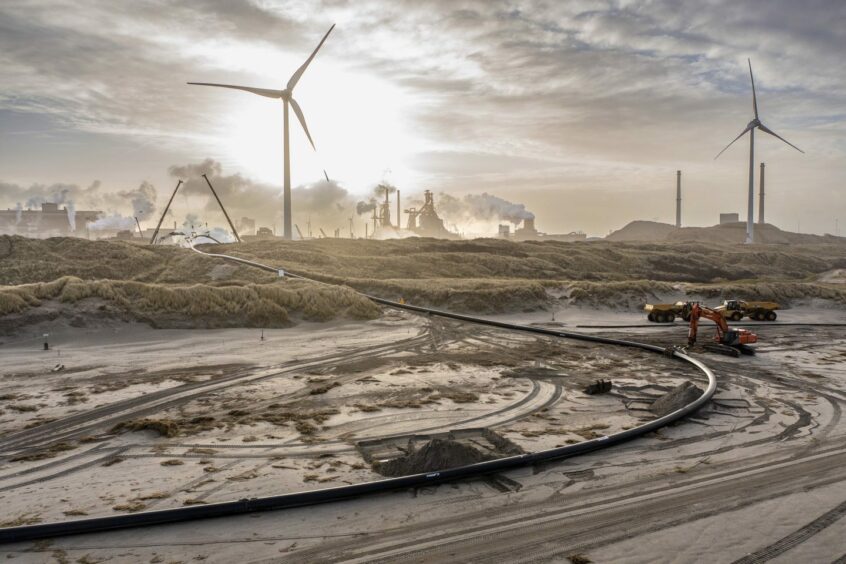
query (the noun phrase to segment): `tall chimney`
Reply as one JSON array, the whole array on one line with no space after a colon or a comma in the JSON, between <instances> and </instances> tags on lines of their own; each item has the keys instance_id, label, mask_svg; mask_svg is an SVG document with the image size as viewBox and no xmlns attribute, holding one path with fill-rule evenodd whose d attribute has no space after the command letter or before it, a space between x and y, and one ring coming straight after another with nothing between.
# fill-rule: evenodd
<instances>
[{"instance_id":1,"label":"tall chimney","mask_svg":"<svg viewBox=\"0 0 846 564\"><path fill-rule=\"evenodd\" d=\"M676 215L676 221L675 225L677 229L681 227L681 170L677 170L677 180Z\"/></svg>"},{"instance_id":2,"label":"tall chimney","mask_svg":"<svg viewBox=\"0 0 846 564\"><path fill-rule=\"evenodd\" d=\"M396 193L397 195L397 224L396 222L397 229L400 229L401 225L400 196L400 191L398 188Z\"/></svg>"},{"instance_id":3,"label":"tall chimney","mask_svg":"<svg viewBox=\"0 0 846 564\"><path fill-rule=\"evenodd\" d=\"M765 163L761 161L760 168L760 180L759 203L759 217L758 224L765 224L765 212L764 208L765 198Z\"/></svg>"}]
</instances>

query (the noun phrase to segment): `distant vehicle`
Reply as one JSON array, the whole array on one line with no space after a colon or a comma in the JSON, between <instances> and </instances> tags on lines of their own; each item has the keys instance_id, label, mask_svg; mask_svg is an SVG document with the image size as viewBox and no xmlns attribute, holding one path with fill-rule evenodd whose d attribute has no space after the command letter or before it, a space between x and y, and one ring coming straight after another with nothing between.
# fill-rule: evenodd
<instances>
[{"instance_id":1,"label":"distant vehicle","mask_svg":"<svg viewBox=\"0 0 846 564\"><path fill-rule=\"evenodd\" d=\"M739 321L745 317L759 321L774 321L778 318L775 310L779 309L779 304L775 302L761 301L746 301L733 299L723 301L723 304L713 309L722 314L724 317L733 321Z\"/></svg>"},{"instance_id":2,"label":"distant vehicle","mask_svg":"<svg viewBox=\"0 0 846 564\"><path fill-rule=\"evenodd\" d=\"M777 302L755 301L733 300L724 300L722 304L713 309L727 319L734 321L739 321L745 317L759 321L775 321L777 317L776 311L780 306ZM672 304L648 304L643 308L647 313L647 317L650 322L661 323L673 323L677 317L682 318L687 323L690 319L690 312L695 302L678 301Z\"/></svg>"},{"instance_id":3,"label":"distant vehicle","mask_svg":"<svg viewBox=\"0 0 846 564\"><path fill-rule=\"evenodd\" d=\"M661 323L673 323L678 316L687 321L689 321L689 319L692 302L679 301L673 304L646 304L643 310L647 312L647 317L650 322Z\"/></svg>"}]
</instances>

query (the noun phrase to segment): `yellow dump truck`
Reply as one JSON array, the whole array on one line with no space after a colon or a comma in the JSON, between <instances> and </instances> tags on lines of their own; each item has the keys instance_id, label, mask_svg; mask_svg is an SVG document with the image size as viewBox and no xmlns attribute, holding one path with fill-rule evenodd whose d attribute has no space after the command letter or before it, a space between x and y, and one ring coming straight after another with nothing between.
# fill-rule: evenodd
<instances>
[{"instance_id":1,"label":"yellow dump truck","mask_svg":"<svg viewBox=\"0 0 846 564\"><path fill-rule=\"evenodd\" d=\"M691 305L690 302L679 301L672 304L646 304L643 310L647 312L647 317L650 322L661 323L673 323L678 316L688 322L689 318Z\"/></svg>"},{"instance_id":2,"label":"yellow dump truck","mask_svg":"<svg viewBox=\"0 0 846 564\"><path fill-rule=\"evenodd\" d=\"M779 304L775 302L763 301L746 301L733 299L735 300L726 300L719 306L714 309L722 314L724 317L733 321L739 321L745 317L759 321L774 321L778 318L775 310L779 309Z\"/></svg>"}]
</instances>

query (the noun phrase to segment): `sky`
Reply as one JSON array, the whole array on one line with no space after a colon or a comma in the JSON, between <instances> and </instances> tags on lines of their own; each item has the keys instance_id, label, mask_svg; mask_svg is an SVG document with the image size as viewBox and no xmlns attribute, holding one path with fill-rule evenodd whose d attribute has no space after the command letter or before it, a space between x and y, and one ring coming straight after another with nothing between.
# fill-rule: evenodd
<instances>
[{"instance_id":1,"label":"sky","mask_svg":"<svg viewBox=\"0 0 846 564\"><path fill-rule=\"evenodd\" d=\"M760 131L756 136L756 163L766 161L767 220L787 230L814 233L846 233L846 3L841 0L777 1L629 1L163 0L120 2L89 0L4 0L0 5L0 208L53 197L63 190L79 209L94 205L118 215L129 215L139 194L151 194L160 211L180 175L193 175L190 190L173 202L180 217L195 214L212 222L220 222L196 177L205 170L224 186L222 197L235 217L249 216L281 228L282 103L239 91L186 85L189 80L281 89L333 23L336 27L294 90L316 145L314 152L298 124L290 124L295 223L326 213L326 231L341 226L356 202L370 197L376 184L389 181L411 201L426 189L460 198L485 193L526 207L544 232L603 235L636 219L674 222L676 170L683 170L683 224L713 225L721 212L746 213L748 142L744 137L715 161L714 157L753 117L747 57L753 62L761 121L806 152L802 154Z\"/></svg>"}]
</instances>

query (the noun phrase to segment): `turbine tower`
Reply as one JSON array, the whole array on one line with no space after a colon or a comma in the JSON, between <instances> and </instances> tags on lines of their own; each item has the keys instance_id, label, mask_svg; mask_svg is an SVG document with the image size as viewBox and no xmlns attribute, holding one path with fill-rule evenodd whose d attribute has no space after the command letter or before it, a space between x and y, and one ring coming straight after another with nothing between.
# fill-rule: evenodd
<instances>
[{"instance_id":1,"label":"turbine tower","mask_svg":"<svg viewBox=\"0 0 846 564\"><path fill-rule=\"evenodd\" d=\"M748 199L747 222L746 243L751 244L754 239L754 222L753 224L754 214L754 132L756 128L777 138L798 151L804 154L802 150L786 140L767 127L760 121L758 112L757 101L751 64L751 60L748 59L752 89L754 118L749 122L744 130L715 157L715 160L735 142L749 131L750 137L749 167L748 190Z\"/></svg>"},{"instance_id":2,"label":"turbine tower","mask_svg":"<svg viewBox=\"0 0 846 564\"><path fill-rule=\"evenodd\" d=\"M333 24L312 53L290 78L285 89L281 90L266 89L235 85L211 83L189 82L188 85L201 85L235 89L250 92L258 95L283 101L284 117L283 123L284 159L283 222L283 237L288 240L292 240L291 190L290 179L289 112L289 106L292 108L306 135L313 149L317 150L307 127L304 115L299 105L293 97L293 90L309 65L336 25Z\"/></svg>"}]
</instances>

